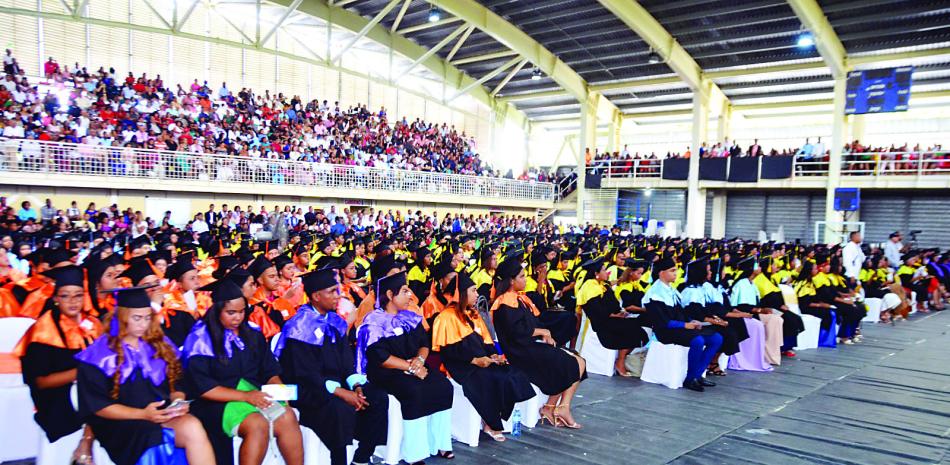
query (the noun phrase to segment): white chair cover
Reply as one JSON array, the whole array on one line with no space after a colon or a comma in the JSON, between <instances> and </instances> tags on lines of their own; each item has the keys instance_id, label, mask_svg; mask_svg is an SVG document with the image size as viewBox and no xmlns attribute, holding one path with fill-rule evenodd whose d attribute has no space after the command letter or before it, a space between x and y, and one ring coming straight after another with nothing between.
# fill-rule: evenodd
<instances>
[{"instance_id":1,"label":"white chair cover","mask_svg":"<svg viewBox=\"0 0 950 465\"><path fill-rule=\"evenodd\" d=\"M869 322L876 323L880 321L880 315L883 309L883 303L882 299L878 298L868 298L864 300L867 310L867 315L860 321L865 322Z\"/></svg>"},{"instance_id":2,"label":"white chair cover","mask_svg":"<svg viewBox=\"0 0 950 465\"><path fill-rule=\"evenodd\" d=\"M645 382L660 384L672 389L677 389L681 387L685 377L688 365L688 347L671 344L664 344L656 340L651 340L649 349L640 379Z\"/></svg>"},{"instance_id":3,"label":"white chair cover","mask_svg":"<svg viewBox=\"0 0 950 465\"><path fill-rule=\"evenodd\" d=\"M471 447L477 447L482 426L482 419L469 400L465 397L462 386L450 378L454 391L453 403L451 411L452 438Z\"/></svg>"},{"instance_id":4,"label":"white chair cover","mask_svg":"<svg viewBox=\"0 0 950 465\"><path fill-rule=\"evenodd\" d=\"M587 372L589 373L607 376L613 376L615 363L617 355L617 351L603 347L598 338L585 314L583 314L581 322L581 337L578 341L580 355L584 358L587 364Z\"/></svg>"}]
</instances>

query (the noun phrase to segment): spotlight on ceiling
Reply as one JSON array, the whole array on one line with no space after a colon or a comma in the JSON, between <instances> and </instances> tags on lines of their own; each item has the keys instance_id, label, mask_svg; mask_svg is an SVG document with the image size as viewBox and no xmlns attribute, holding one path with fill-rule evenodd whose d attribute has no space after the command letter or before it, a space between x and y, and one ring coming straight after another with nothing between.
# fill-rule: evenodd
<instances>
[{"instance_id":1,"label":"spotlight on ceiling","mask_svg":"<svg viewBox=\"0 0 950 465\"><path fill-rule=\"evenodd\" d=\"M430 8L428 15L428 22L436 22L442 19L442 14L441 10L437 7L434 6Z\"/></svg>"},{"instance_id":2,"label":"spotlight on ceiling","mask_svg":"<svg viewBox=\"0 0 950 465\"><path fill-rule=\"evenodd\" d=\"M662 59L658 53L651 49L649 54L648 57L648 63L653 64L661 63Z\"/></svg>"},{"instance_id":3,"label":"spotlight on ceiling","mask_svg":"<svg viewBox=\"0 0 950 465\"><path fill-rule=\"evenodd\" d=\"M543 75L541 70L537 67L535 67L532 72L531 80L538 80L542 79Z\"/></svg>"},{"instance_id":4,"label":"spotlight on ceiling","mask_svg":"<svg viewBox=\"0 0 950 465\"><path fill-rule=\"evenodd\" d=\"M814 39L812 35L808 33L804 33L798 37L797 42L797 46L800 48L807 48L811 47L815 45Z\"/></svg>"}]
</instances>

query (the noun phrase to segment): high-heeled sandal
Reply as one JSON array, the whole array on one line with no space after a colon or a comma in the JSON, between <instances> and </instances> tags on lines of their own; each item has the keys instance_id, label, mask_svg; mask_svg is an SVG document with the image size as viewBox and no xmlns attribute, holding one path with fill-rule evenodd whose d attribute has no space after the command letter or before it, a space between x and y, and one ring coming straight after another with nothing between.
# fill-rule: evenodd
<instances>
[{"instance_id":1,"label":"high-heeled sandal","mask_svg":"<svg viewBox=\"0 0 950 465\"><path fill-rule=\"evenodd\" d=\"M456 457L452 451L446 451L440 450L436 455L441 458L448 460L452 460Z\"/></svg>"},{"instance_id":2,"label":"high-heeled sandal","mask_svg":"<svg viewBox=\"0 0 950 465\"><path fill-rule=\"evenodd\" d=\"M707 373L717 376L726 376L726 372L722 370L720 366L717 362L712 362L707 369Z\"/></svg>"},{"instance_id":3,"label":"high-heeled sandal","mask_svg":"<svg viewBox=\"0 0 950 465\"><path fill-rule=\"evenodd\" d=\"M558 406L550 404L545 404L540 410L539 408L539 413L541 424L543 424L546 422L553 426L557 427L556 416L555 411ZM550 415L545 415L544 410L546 408L551 408Z\"/></svg>"},{"instance_id":4,"label":"high-heeled sandal","mask_svg":"<svg viewBox=\"0 0 950 465\"><path fill-rule=\"evenodd\" d=\"M565 408L569 408L569 405L560 405L555 407L554 420L555 418L555 426L563 426L570 429L581 429L583 425L581 425L575 421L569 425L563 416L556 414L558 409Z\"/></svg>"}]
</instances>

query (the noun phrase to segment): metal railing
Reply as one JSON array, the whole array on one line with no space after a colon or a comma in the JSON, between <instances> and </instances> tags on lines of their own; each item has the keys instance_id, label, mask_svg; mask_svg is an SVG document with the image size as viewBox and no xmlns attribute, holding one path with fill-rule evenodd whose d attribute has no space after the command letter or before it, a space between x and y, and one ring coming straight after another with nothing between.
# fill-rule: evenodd
<instances>
[{"instance_id":1,"label":"metal railing","mask_svg":"<svg viewBox=\"0 0 950 465\"><path fill-rule=\"evenodd\" d=\"M331 164L263 158L253 158L205 153L177 152L144 149L0 138L0 171L150 179L202 181L210 183L246 183L342 189L341 196L355 196L360 191L380 191L468 196L506 199L554 201L557 193L554 184L492 177Z\"/></svg>"},{"instance_id":2,"label":"metal railing","mask_svg":"<svg viewBox=\"0 0 950 465\"><path fill-rule=\"evenodd\" d=\"M896 176L913 176L950 175L950 151L945 152L886 152L842 153L841 176L871 176L875 177ZM663 168L663 160L643 159L605 160L592 161L587 172L599 172L603 178L636 179L653 179L662 178ZM796 155L793 163L792 178L803 176L828 176L829 162L827 156L819 157ZM731 159L727 158L727 170Z\"/></svg>"}]
</instances>

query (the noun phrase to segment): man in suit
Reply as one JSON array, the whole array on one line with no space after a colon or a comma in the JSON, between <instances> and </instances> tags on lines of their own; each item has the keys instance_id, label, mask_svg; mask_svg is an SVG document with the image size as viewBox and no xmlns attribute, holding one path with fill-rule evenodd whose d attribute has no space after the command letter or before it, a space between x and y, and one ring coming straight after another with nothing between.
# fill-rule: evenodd
<instances>
[{"instance_id":1,"label":"man in suit","mask_svg":"<svg viewBox=\"0 0 950 465\"><path fill-rule=\"evenodd\" d=\"M221 214L214 210L214 204L210 204L208 211L205 212L204 215L205 222L210 226L215 225L220 218L221 218Z\"/></svg>"}]
</instances>

